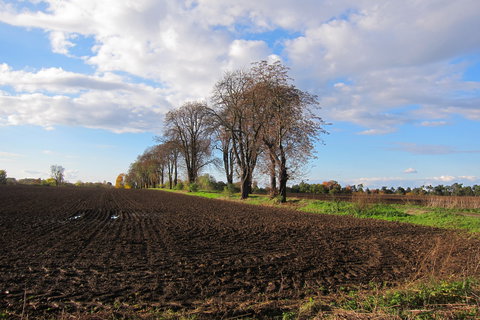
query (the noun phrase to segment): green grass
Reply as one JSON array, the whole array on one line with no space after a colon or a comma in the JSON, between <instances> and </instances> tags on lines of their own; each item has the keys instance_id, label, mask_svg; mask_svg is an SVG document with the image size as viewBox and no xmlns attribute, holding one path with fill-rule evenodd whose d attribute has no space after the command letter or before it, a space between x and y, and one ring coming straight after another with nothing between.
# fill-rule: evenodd
<instances>
[{"instance_id":1,"label":"green grass","mask_svg":"<svg viewBox=\"0 0 480 320\"><path fill-rule=\"evenodd\" d=\"M297 209L301 211L325 214L350 215L362 218L373 218L383 220L409 223L428 226L450 229L462 229L471 232L480 232L480 210L464 210L423 207L408 205L370 204L363 204L344 202L305 200L305 204ZM469 216L465 214L479 214L479 216ZM410 214L407 212L421 212L418 214Z\"/></svg>"}]
</instances>

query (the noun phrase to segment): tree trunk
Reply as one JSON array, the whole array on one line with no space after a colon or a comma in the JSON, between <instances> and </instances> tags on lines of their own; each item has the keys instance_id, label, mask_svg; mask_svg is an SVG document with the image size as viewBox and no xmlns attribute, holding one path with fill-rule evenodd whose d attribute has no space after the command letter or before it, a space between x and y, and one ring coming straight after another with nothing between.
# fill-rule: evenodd
<instances>
[{"instance_id":1,"label":"tree trunk","mask_svg":"<svg viewBox=\"0 0 480 320\"><path fill-rule=\"evenodd\" d=\"M195 175L192 169L189 169L188 172L188 181L189 185L190 183L194 183L195 181Z\"/></svg>"},{"instance_id":2,"label":"tree trunk","mask_svg":"<svg viewBox=\"0 0 480 320\"><path fill-rule=\"evenodd\" d=\"M233 184L233 180L234 166L234 156L233 151L232 149L229 153L229 163L230 167L229 174L227 177L227 183L229 184Z\"/></svg>"},{"instance_id":3,"label":"tree trunk","mask_svg":"<svg viewBox=\"0 0 480 320\"><path fill-rule=\"evenodd\" d=\"M251 193L252 177L251 173L246 170L245 169L242 173L241 182L241 199L247 199L250 193Z\"/></svg>"},{"instance_id":4,"label":"tree trunk","mask_svg":"<svg viewBox=\"0 0 480 320\"><path fill-rule=\"evenodd\" d=\"M227 182L227 184L232 184L233 182L233 158L230 150L226 149L224 149L223 152L223 159L225 171Z\"/></svg>"},{"instance_id":5,"label":"tree trunk","mask_svg":"<svg viewBox=\"0 0 480 320\"><path fill-rule=\"evenodd\" d=\"M178 178L177 165L177 159L175 159L174 166L174 186L176 186L178 182Z\"/></svg>"},{"instance_id":6,"label":"tree trunk","mask_svg":"<svg viewBox=\"0 0 480 320\"><path fill-rule=\"evenodd\" d=\"M269 152L270 161L270 163L271 161L269 170L270 172L270 197L273 198L277 196L278 194L277 184L276 175L276 162L272 152Z\"/></svg>"},{"instance_id":7,"label":"tree trunk","mask_svg":"<svg viewBox=\"0 0 480 320\"><path fill-rule=\"evenodd\" d=\"M282 147L283 146L280 146L281 158L280 168L279 177L280 188L281 202L284 203L287 201L287 187L286 185L289 178L288 171L287 173L286 159L284 151Z\"/></svg>"}]
</instances>

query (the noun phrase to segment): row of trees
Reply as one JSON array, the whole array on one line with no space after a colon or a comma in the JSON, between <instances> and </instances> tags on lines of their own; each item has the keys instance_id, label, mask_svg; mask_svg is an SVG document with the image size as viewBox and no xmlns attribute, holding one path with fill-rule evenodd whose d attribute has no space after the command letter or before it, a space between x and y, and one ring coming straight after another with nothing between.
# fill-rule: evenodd
<instances>
[{"instance_id":1,"label":"row of trees","mask_svg":"<svg viewBox=\"0 0 480 320\"><path fill-rule=\"evenodd\" d=\"M455 183L451 185L439 185L435 186L429 185L424 185L419 187L411 188L410 187L404 188L400 186L396 188L389 188L385 186L380 188L366 188L361 184L352 186L348 185L343 187L337 182L332 180L317 184L309 184L303 181L299 184L293 185L289 191L295 193L329 194L350 194L355 193L378 194L416 195L427 195L450 196L480 196L480 185L466 186L460 183Z\"/></svg>"},{"instance_id":2,"label":"row of trees","mask_svg":"<svg viewBox=\"0 0 480 320\"><path fill-rule=\"evenodd\" d=\"M223 169L227 183L232 184L236 176L240 180L241 199L247 198L252 191L253 180L256 169L269 176L271 196L276 196L280 193L282 201L286 201L287 189L287 181L292 178L313 155L314 144L321 134L326 133L323 128L324 122L314 114L314 109L318 107L317 97L294 86L288 74L288 69L279 62L271 63L262 61L253 64L248 71L239 70L227 73L216 83L211 96L211 103L199 102L188 102L179 108L168 112L165 116L163 137L156 139L161 143L143 152L131 166L122 183L135 187L149 187L164 183L167 176L170 189L177 184L179 163L181 159L188 183L195 183L202 169L217 161L212 158L213 150L218 150L221 155L220 165Z\"/></svg>"},{"instance_id":3,"label":"row of trees","mask_svg":"<svg viewBox=\"0 0 480 320\"><path fill-rule=\"evenodd\" d=\"M176 186L179 180L179 169L180 149L177 141L173 140L164 140L158 137L159 144L147 149L144 153L138 156L136 161L130 165L130 168L127 174L121 174L117 177L115 185L118 188L147 188L167 185L171 189Z\"/></svg>"},{"instance_id":4,"label":"row of trees","mask_svg":"<svg viewBox=\"0 0 480 320\"><path fill-rule=\"evenodd\" d=\"M8 178L6 170L0 170L0 185L3 184L32 184L51 185L60 186L64 181L64 170L65 170L62 166L58 165L52 165L50 169L51 169L51 178L45 180L39 179L21 179L17 181L15 178Z\"/></svg>"},{"instance_id":5,"label":"row of trees","mask_svg":"<svg viewBox=\"0 0 480 320\"><path fill-rule=\"evenodd\" d=\"M64 173L65 169L59 165L52 165L50 168L50 178L45 179L37 178L26 178L18 180L12 177L7 177L7 173L6 170L0 170L0 185L15 185L19 184L21 185L44 186L55 186L78 187L105 187L107 188L112 187L112 183L106 181L100 182L86 182L78 181L74 183L66 182L64 178Z\"/></svg>"}]
</instances>

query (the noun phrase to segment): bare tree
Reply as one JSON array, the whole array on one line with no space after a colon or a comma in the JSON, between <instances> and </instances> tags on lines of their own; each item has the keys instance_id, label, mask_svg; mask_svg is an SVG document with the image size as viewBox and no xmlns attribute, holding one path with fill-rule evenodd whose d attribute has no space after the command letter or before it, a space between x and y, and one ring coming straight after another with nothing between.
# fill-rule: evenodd
<instances>
[{"instance_id":1,"label":"bare tree","mask_svg":"<svg viewBox=\"0 0 480 320\"><path fill-rule=\"evenodd\" d=\"M188 102L178 109L169 111L165 118L165 137L172 141L176 141L180 152L185 161L188 183L194 183L201 169L210 163L211 151L211 135L212 129L207 110L207 106L203 103L197 102Z\"/></svg>"},{"instance_id":2,"label":"bare tree","mask_svg":"<svg viewBox=\"0 0 480 320\"><path fill-rule=\"evenodd\" d=\"M252 73L257 82L258 95L262 96L262 101L265 105L266 113L266 124L263 128L262 139L267 151L265 155L270 179L272 195L280 193L282 202L286 202L286 185L292 174L313 156L313 144L320 134L327 132L321 127L324 123L321 118L314 115L312 109L318 106L317 97L301 90L292 85L288 76L288 69L279 62L271 64L264 61L253 64ZM279 188L277 192L277 178L278 177Z\"/></svg>"},{"instance_id":3,"label":"bare tree","mask_svg":"<svg viewBox=\"0 0 480 320\"><path fill-rule=\"evenodd\" d=\"M230 136L232 144L232 149L240 172L241 186L241 198L246 199L251 192L253 173L257 163L258 157L262 150L262 144L261 135L264 125L263 116L264 112L262 102L257 95L255 88L255 82L251 75L242 71L227 72L222 79L218 81L214 88L212 98L214 105L211 111L218 125L224 128L225 132Z\"/></svg>"},{"instance_id":4,"label":"bare tree","mask_svg":"<svg viewBox=\"0 0 480 320\"><path fill-rule=\"evenodd\" d=\"M178 162L180 155L180 149L177 141L169 140L160 145L162 156L164 157L167 171L168 183L170 189L177 185L178 179Z\"/></svg>"},{"instance_id":5,"label":"bare tree","mask_svg":"<svg viewBox=\"0 0 480 320\"><path fill-rule=\"evenodd\" d=\"M64 173L65 169L60 165L51 165L50 170L51 168L51 176L55 181L55 185L58 186L62 184L64 180Z\"/></svg>"}]
</instances>

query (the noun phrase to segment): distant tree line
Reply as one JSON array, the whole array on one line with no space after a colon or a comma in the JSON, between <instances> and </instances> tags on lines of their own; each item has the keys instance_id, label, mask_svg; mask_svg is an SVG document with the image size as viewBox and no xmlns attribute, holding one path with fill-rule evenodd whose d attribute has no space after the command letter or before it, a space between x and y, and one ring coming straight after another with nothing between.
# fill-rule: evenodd
<instances>
[{"instance_id":1,"label":"distant tree line","mask_svg":"<svg viewBox=\"0 0 480 320\"><path fill-rule=\"evenodd\" d=\"M350 186L350 185L342 187L338 182L332 180L326 182L315 184L310 184L303 181L299 184L293 185L289 190L290 192L295 193L329 194L350 194L354 193L377 194L418 195L454 196L480 196L480 185L465 186L461 183L455 183L451 185L438 185L436 186L428 185L412 188L409 187L405 188L400 186L396 188L384 186L380 188L365 188L362 184Z\"/></svg>"},{"instance_id":2,"label":"distant tree line","mask_svg":"<svg viewBox=\"0 0 480 320\"><path fill-rule=\"evenodd\" d=\"M64 178L64 173L65 169L59 165L53 165L50 167L51 171L51 177L46 179L36 178L32 178L16 179L12 177L7 177L7 173L6 170L0 170L0 185L22 185L45 186L50 186L81 187L100 187L111 188L112 184L106 181L100 182L86 182L78 181L75 183L66 182Z\"/></svg>"},{"instance_id":3,"label":"distant tree line","mask_svg":"<svg viewBox=\"0 0 480 320\"><path fill-rule=\"evenodd\" d=\"M177 109L169 111L165 116L163 136L157 138L158 144L148 149L131 164L128 173L117 178L117 187L147 188L156 186L175 188L179 183L179 167L186 173L186 183L194 188L197 183L201 172L208 166L212 164L222 168L225 174L227 188L231 188L237 177L242 199L247 198L254 190L254 175L256 171L269 176L270 185L269 190L272 197L280 196L282 202L286 201L287 191L287 182L296 176L313 155L313 146L321 134L325 133L323 120L313 113L318 106L317 97L294 86L288 74L288 69L279 62L271 63L263 61L253 64L248 71L238 70L226 73L214 86L209 104L202 102L187 102ZM221 154L221 159L215 159L213 155L215 150Z\"/></svg>"}]
</instances>

